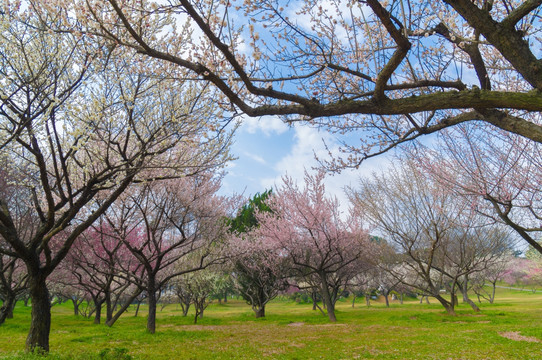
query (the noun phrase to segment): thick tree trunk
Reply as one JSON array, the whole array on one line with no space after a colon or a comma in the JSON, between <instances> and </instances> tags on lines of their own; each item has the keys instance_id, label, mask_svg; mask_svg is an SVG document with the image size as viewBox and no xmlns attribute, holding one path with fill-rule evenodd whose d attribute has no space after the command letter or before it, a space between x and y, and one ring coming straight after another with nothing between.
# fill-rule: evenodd
<instances>
[{"instance_id":1,"label":"thick tree trunk","mask_svg":"<svg viewBox=\"0 0 542 360\"><path fill-rule=\"evenodd\" d=\"M95 303L95 309L94 324L100 324L101 322L101 304Z\"/></svg>"},{"instance_id":2,"label":"thick tree trunk","mask_svg":"<svg viewBox=\"0 0 542 360\"><path fill-rule=\"evenodd\" d=\"M95 307L95 313L94 320L94 324L100 324L101 322L101 318L102 306L105 300L106 299L99 300L93 299Z\"/></svg>"},{"instance_id":3,"label":"thick tree trunk","mask_svg":"<svg viewBox=\"0 0 542 360\"><path fill-rule=\"evenodd\" d=\"M312 310L316 310L317 308L317 302L316 293L314 292L311 293L311 298L313 303Z\"/></svg>"},{"instance_id":4,"label":"thick tree trunk","mask_svg":"<svg viewBox=\"0 0 542 360\"><path fill-rule=\"evenodd\" d=\"M47 352L49 351L49 340L51 321L50 299L49 292L46 285L46 277L41 275L29 276L29 289L32 306L31 315L31 321L29 333L26 342L26 352L33 352L37 350Z\"/></svg>"},{"instance_id":5,"label":"thick tree trunk","mask_svg":"<svg viewBox=\"0 0 542 360\"><path fill-rule=\"evenodd\" d=\"M7 314L7 319L13 319L14 315L14 310L17 300L15 297L11 305L8 309Z\"/></svg>"},{"instance_id":6,"label":"thick tree trunk","mask_svg":"<svg viewBox=\"0 0 542 360\"><path fill-rule=\"evenodd\" d=\"M386 305L386 307L389 307L390 306L389 301L389 297L388 293L386 293L384 294Z\"/></svg>"},{"instance_id":7,"label":"thick tree trunk","mask_svg":"<svg viewBox=\"0 0 542 360\"><path fill-rule=\"evenodd\" d=\"M255 316L256 318L260 318L265 317L265 305L261 306L263 307L258 308L254 308Z\"/></svg>"},{"instance_id":8,"label":"thick tree trunk","mask_svg":"<svg viewBox=\"0 0 542 360\"><path fill-rule=\"evenodd\" d=\"M9 294L9 292L4 300L2 307L0 309L0 326L4 323L7 318L10 318L10 313L12 319L13 315L13 309L15 305L15 295L13 294Z\"/></svg>"}]
</instances>

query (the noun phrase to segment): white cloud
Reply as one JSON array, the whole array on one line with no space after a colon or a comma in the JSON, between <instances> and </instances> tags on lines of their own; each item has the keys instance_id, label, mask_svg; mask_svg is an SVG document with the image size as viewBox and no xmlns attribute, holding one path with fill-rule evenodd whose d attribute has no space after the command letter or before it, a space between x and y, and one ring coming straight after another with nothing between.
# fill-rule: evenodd
<instances>
[{"instance_id":1,"label":"white cloud","mask_svg":"<svg viewBox=\"0 0 542 360\"><path fill-rule=\"evenodd\" d=\"M302 187L305 169L312 174L315 170L312 169L319 167L319 162L315 159L315 155L321 159L325 159L329 158L328 151L325 147L324 140L332 153L338 154L339 145L335 138L330 134L308 126L300 125L295 125L294 129L295 133L293 143L289 153L278 161L274 166L277 176L272 178L270 177L261 179L261 187L267 189L272 187L279 186L282 182L281 177L286 174L297 181ZM351 169L345 169L340 174L328 175L325 180L326 191L331 196L336 196L340 202L344 213L348 211L349 203L345 191L345 187L350 186L356 186L361 176L367 176L374 172L378 172L383 170L390 164L388 156L382 155L378 157L367 161L357 170Z\"/></svg>"},{"instance_id":2,"label":"white cloud","mask_svg":"<svg viewBox=\"0 0 542 360\"><path fill-rule=\"evenodd\" d=\"M267 136L275 135L279 135L287 131L289 127L281 120L277 117L273 116L268 116L260 118L254 118L246 116L243 116L241 129L247 133L254 134L260 132Z\"/></svg>"},{"instance_id":3,"label":"white cloud","mask_svg":"<svg viewBox=\"0 0 542 360\"><path fill-rule=\"evenodd\" d=\"M250 158L255 161L261 164L265 165L267 164L266 160L262 157L258 155L246 152L244 152L243 155Z\"/></svg>"}]
</instances>

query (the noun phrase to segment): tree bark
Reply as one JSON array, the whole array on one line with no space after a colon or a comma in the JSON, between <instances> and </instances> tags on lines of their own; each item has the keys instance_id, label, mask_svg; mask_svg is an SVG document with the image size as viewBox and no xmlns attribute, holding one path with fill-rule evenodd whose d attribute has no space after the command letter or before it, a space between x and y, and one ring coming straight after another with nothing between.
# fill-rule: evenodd
<instances>
[{"instance_id":1,"label":"tree bark","mask_svg":"<svg viewBox=\"0 0 542 360\"><path fill-rule=\"evenodd\" d=\"M77 316L80 314L79 311L79 302L77 298L71 297L71 300L73 304L74 310L74 315Z\"/></svg>"},{"instance_id":2,"label":"tree bark","mask_svg":"<svg viewBox=\"0 0 542 360\"><path fill-rule=\"evenodd\" d=\"M490 298L490 303L493 304L495 298L496 286L496 282L493 282L492 285L492 294Z\"/></svg>"},{"instance_id":3,"label":"tree bark","mask_svg":"<svg viewBox=\"0 0 542 360\"><path fill-rule=\"evenodd\" d=\"M189 303L191 302L185 303L182 301L180 301L180 303L182 310L183 317L186 317L188 313L191 304Z\"/></svg>"},{"instance_id":4,"label":"tree bark","mask_svg":"<svg viewBox=\"0 0 542 360\"><path fill-rule=\"evenodd\" d=\"M147 294L148 296L147 301L149 309L148 310L147 327L147 331L152 334L156 333L155 332L156 324L156 317L157 303L155 283L155 279L150 275L147 285Z\"/></svg>"},{"instance_id":5,"label":"tree bark","mask_svg":"<svg viewBox=\"0 0 542 360\"><path fill-rule=\"evenodd\" d=\"M469 304L475 312L480 312L480 308L469 298L468 293L467 283L468 279L466 277L465 280L461 285L460 287L463 298L463 302Z\"/></svg>"},{"instance_id":6,"label":"tree bark","mask_svg":"<svg viewBox=\"0 0 542 360\"><path fill-rule=\"evenodd\" d=\"M14 300L10 307L8 308L7 315L7 319L13 319L14 315L14 310L17 300L15 297Z\"/></svg>"},{"instance_id":7,"label":"tree bark","mask_svg":"<svg viewBox=\"0 0 542 360\"><path fill-rule=\"evenodd\" d=\"M451 302L446 300L446 299L439 295L434 297L443 305L443 306L449 315L454 316L456 316L454 303L452 300Z\"/></svg>"},{"instance_id":8,"label":"tree bark","mask_svg":"<svg viewBox=\"0 0 542 360\"><path fill-rule=\"evenodd\" d=\"M386 305L386 307L389 307L390 306L389 301L389 297L388 293L386 293L384 294Z\"/></svg>"},{"instance_id":9,"label":"tree bark","mask_svg":"<svg viewBox=\"0 0 542 360\"><path fill-rule=\"evenodd\" d=\"M141 294L142 291L139 288L122 306L113 316L111 320L106 321L106 325L110 327L115 323L118 319L128 308L134 299Z\"/></svg>"},{"instance_id":10,"label":"tree bark","mask_svg":"<svg viewBox=\"0 0 542 360\"><path fill-rule=\"evenodd\" d=\"M94 299L93 302L94 300L95 309L94 324L100 324L101 322L101 320L102 306L105 301L105 299L100 300Z\"/></svg>"},{"instance_id":11,"label":"tree bark","mask_svg":"<svg viewBox=\"0 0 542 360\"><path fill-rule=\"evenodd\" d=\"M12 318L13 314L13 308L15 304L15 297L14 293L12 296L9 292L4 300L2 307L0 309L0 326L4 323L7 318L10 318L10 313Z\"/></svg>"},{"instance_id":12,"label":"tree bark","mask_svg":"<svg viewBox=\"0 0 542 360\"><path fill-rule=\"evenodd\" d=\"M256 318L260 318L265 317L265 305L262 306L262 307L254 309L255 315Z\"/></svg>"},{"instance_id":13,"label":"tree bark","mask_svg":"<svg viewBox=\"0 0 542 360\"><path fill-rule=\"evenodd\" d=\"M114 312L111 300L111 292L108 290L106 290L105 293L105 298L104 300L106 304L106 322L108 322L112 321L113 317L113 312Z\"/></svg>"},{"instance_id":14,"label":"tree bark","mask_svg":"<svg viewBox=\"0 0 542 360\"><path fill-rule=\"evenodd\" d=\"M332 322L336 322L336 318L334 304L331 299L331 297L328 286L326 276L325 274L320 274L321 282L321 286L323 302L326 307L327 312L329 320Z\"/></svg>"},{"instance_id":15,"label":"tree bark","mask_svg":"<svg viewBox=\"0 0 542 360\"><path fill-rule=\"evenodd\" d=\"M32 308L31 313L31 321L29 333L26 342L26 351L29 352L40 351L49 352L49 340L51 321L50 298L49 292L46 285L46 275L32 274L29 278L29 289Z\"/></svg>"}]
</instances>

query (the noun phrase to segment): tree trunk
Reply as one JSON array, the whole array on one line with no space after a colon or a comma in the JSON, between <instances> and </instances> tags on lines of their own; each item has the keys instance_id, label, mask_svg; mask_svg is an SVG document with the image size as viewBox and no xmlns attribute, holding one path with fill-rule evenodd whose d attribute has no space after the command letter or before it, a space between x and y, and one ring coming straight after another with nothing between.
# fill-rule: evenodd
<instances>
[{"instance_id":1,"label":"tree trunk","mask_svg":"<svg viewBox=\"0 0 542 360\"><path fill-rule=\"evenodd\" d=\"M366 293L365 295L366 305L368 307L370 307L370 294Z\"/></svg>"},{"instance_id":2,"label":"tree trunk","mask_svg":"<svg viewBox=\"0 0 542 360\"><path fill-rule=\"evenodd\" d=\"M149 274L149 278L147 284L147 294L148 298L147 299L148 307L147 330L149 333L154 334L156 326L156 318L157 304L156 291L157 291L156 287L155 278Z\"/></svg>"},{"instance_id":3,"label":"tree trunk","mask_svg":"<svg viewBox=\"0 0 542 360\"><path fill-rule=\"evenodd\" d=\"M468 293L467 283L467 279L465 279L465 280L461 285L460 287L464 303L468 303L472 308L475 312L480 312L480 310L478 306L469 298Z\"/></svg>"},{"instance_id":4,"label":"tree trunk","mask_svg":"<svg viewBox=\"0 0 542 360\"><path fill-rule=\"evenodd\" d=\"M386 307L390 308L389 307L390 305L389 302L389 295L390 294L386 293L384 294L386 305Z\"/></svg>"},{"instance_id":5,"label":"tree trunk","mask_svg":"<svg viewBox=\"0 0 542 360\"><path fill-rule=\"evenodd\" d=\"M79 308L79 306L80 302L75 297L71 297L71 300L73 304L74 310L74 315L76 316L80 315Z\"/></svg>"},{"instance_id":6,"label":"tree trunk","mask_svg":"<svg viewBox=\"0 0 542 360\"><path fill-rule=\"evenodd\" d=\"M103 301L94 301L95 305L95 309L94 324L100 324L101 322L101 310Z\"/></svg>"},{"instance_id":7,"label":"tree trunk","mask_svg":"<svg viewBox=\"0 0 542 360\"><path fill-rule=\"evenodd\" d=\"M227 297L227 293L225 290L224 297L224 303L227 303L228 299Z\"/></svg>"},{"instance_id":8,"label":"tree trunk","mask_svg":"<svg viewBox=\"0 0 542 360\"><path fill-rule=\"evenodd\" d=\"M15 303L15 295L8 292L7 296L4 300L2 307L0 309L0 326L4 323L7 318L10 318L10 313L12 318L13 314L13 310Z\"/></svg>"},{"instance_id":9,"label":"tree trunk","mask_svg":"<svg viewBox=\"0 0 542 360\"><path fill-rule=\"evenodd\" d=\"M353 296L351 307L354 308L355 304L356 296L354 293Z\"/></svg>"},{"instance_id":10,"label":"tree trunk","mask_svg":"<svg viewBox=\"0 0 542 360\"><path fill-rule=\"evenodd\" d=\"M105 293L105 298L104 300L106 304L106 322L108 322L112 321L113 317L113 312L114 312L111 300L111 294L109 290L106 290Z\"/></svg>"},{"instance_id":11,"label":"tree trunk","mask_svg":"<svg viewBox=\"0 0 542 360\"><path fill-rule=\"evenodd\" d=\"M261 306L263 307L258 308L254 308L255 316L256 318L260 318L265 317L265 305Z\"/></svg>"},{"instance_id":12,"label":"tree trunk","mask_svg":"<svg viewBox=\"0 0 542 360\"><path fill-rule=\"evenodd\" d=\"M492 294L489 300L492 305L493 303L495 298L496 286L496 282L493 282L492 285Z\"/></svg>"},{"instance_id":13,"label":"tree trunk","mask_svg":"<svg viewBox=\"0 0 542 360\"><path fill-rule=\"evenodd\" d=\"M46 284L46 276L40 275L34 275L29 277L28 282L32 308L31 313L31 322L29 331L26 342L26 351L29 352L40 351L49 352L49 340L51 321L50 296Z\"/></svg>"},{"instance_id":14,"label":"tree trunk","mask_svg":"<svg viewBox=\"0 0 542 360\"><path fill-rule=\"evenodd\" d=\"M403 293L400 293L400 304L403 305Z\"/></svg>"},{"instance_id":15,"label":"tree trunk","mask_svg":"<svg viewBox=\"0 0 542 360\"><path fill-rule=\"evenodd\" d=\"M472 308L475 312L479 312L481 311L479 307L469 298L467 296L467 302Z\"/></svg>"},{"instance_id":16,"label":"tree trunk","mask_svg":"<svg viewBox=\"0 0 542 360\"><path fill-rule=\"evenodd\" d=\"M448 301L444 298L442 296L438 295L439 296L435 296L435 297L443 306L449 315L454 316L456 316L454 304L453 300L452 302Z\"/></svg>"},{"instance_id":17,"label":"tree trunk","mask_svg":"<svg viewBox=\"0 0 542 360\"><path fill-rule=\"evenodd\" d=\"M323 302L326 307L327 312L329 320L332 322L336 322L336 318L334 304L331 299L331 294L330 294L326 276L325 274L320 274L321 282L321 286Z\"/></svg>"},{"instance_id":18,"label":"tree trunk","mask_svg":"<svg viewBox=\"0 0 542 360\"><path fill-rule=\"evenodd\" d=\"M128 308L135 298L140 295L142 291L138 289L122 306L113 316L111 320L106 321L106 325L110 327L115 323L118 319Z\"/></svg>"},{"instance_id":19,"label":"tree trunk","mask_svg":"<svg viewBox=\"0 0 542 360\"><path fill-rule=\"evenodd\" d=\"M141 300L137 300L137 303L135 312L134 317L137 317L138 316L139 308L140 310Z\"/></svg>"},{"instance_id":20,"label":"tree trunk","mask_svg":"<svg viewBox=\"0 0 542 360\"><path fill-rule=\"evenodd\" d=\"M183 315L183 317L186 317L188 313L191 304L189 303L191 302L185 303L182 302L182 301L180 302L181 306Z\"/></svg>"},{"instance_id":21,"label":"tree trunk","mask_svg":"<svg viewBox=\"0 0 542 360\"><path fill-rule=\"evenodd\" d=\"M313 302L313 305L312 310L316 310L317 308L317 304L316 293L314 292L311 293L311 298Z\"/></svg>"},{"instance_id":22,"label":"tree trunk","mask_svg":"<svg viewBox=\"0 0 542 360\"><path fill-rule=\"evenodd\" d=\"M7 314L7 319L13 319L14 315L14 309L17 301L16 297L15 297L12 304L11 305L8 309Z\"/></svg>"}]
</instances>

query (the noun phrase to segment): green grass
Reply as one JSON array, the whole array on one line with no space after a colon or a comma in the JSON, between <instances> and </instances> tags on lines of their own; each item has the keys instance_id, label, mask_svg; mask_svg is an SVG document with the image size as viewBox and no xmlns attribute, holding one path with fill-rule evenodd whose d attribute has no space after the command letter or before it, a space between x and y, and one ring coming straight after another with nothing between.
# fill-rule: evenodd
<instances>
[{"instance_id":1,"label":"green grass","mask_svg":"<svg viewBox=\"0 0 542 360\"><path fill-rule=\"evenodd\" d=\"M249 306L240 301L231 301L226 304L213 304L206 310L204 318L193 324L193 317L182 317L179 306L170 305L158 313L157 333L152 335L146 332L145 308L141 309L139 317L134 317L133 310L126 314L111 329L104 325L94 325L91 320L75 316L69 303L52 308L51 352L47 359L65 360L70 359L200 359L542 359L542 294L499 289L495 304L481 303L482 312L475 315L468 305L460 304L456 318L446 315L441 306L433 299L429 305L411 301L401 305L394 302L389 309L381 303L374 302L370 308L365 307L363 299L359 299L354 309L348 300L339 302L337 308L338 322L333 324L309 305L276 300L267 307L267 318L255 319ZM28 329L30 310L21 303L16 306L15 316L0 327L0 359L36 359L22 352ZM512 332L539 340L540 343L502 337L504 332Z\"/></svg>"}]
</instances>

